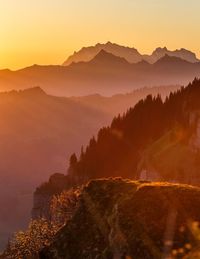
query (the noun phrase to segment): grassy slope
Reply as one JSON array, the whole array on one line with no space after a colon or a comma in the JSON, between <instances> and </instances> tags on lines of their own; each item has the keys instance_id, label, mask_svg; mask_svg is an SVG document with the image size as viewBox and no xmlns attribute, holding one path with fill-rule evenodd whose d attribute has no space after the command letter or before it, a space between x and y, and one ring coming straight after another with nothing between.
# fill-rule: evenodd
<instances>
[{"instance_id":1,"label":"grassy slope","mask_svg":"<svg viewBox=\"0 0 200 259\"><path fill-rule=\"evenodd\" d=\"M176 127L154 143L146 149L142 156L142 158L139 166L139 170L145 168L148 170L154 170L160 174L161 178L171 180L171 179L179 181L188 182L192 184L192 179L197 182L196 175L200 168L197 162L197 155L199 154L195 154L191 147L188 143L188 132L180 128ZM190 176L193 175L193 177Z\"/></svg>"},{"instance_id":2,"label":"grassy slope","mask_svg":"<svg viewBox=\"0 0 200 259\"><path fill-rule=\"evenodd\" d=\"M80 197L80 205L75 215L72 219L58 234L55 242L48 248L41 252L41 258L82 258L119 258L123 255L138 259L145 258L160 258L168 253L172 249L182 247L183 243L190 242L194 242L190 232L189 223L193 221L200 221L200 208L196 205L200 203L200 188L186 185L163 183L135 182L127 180L115 179L92 181L84 188Z\"/></svg>"}]
</instances>

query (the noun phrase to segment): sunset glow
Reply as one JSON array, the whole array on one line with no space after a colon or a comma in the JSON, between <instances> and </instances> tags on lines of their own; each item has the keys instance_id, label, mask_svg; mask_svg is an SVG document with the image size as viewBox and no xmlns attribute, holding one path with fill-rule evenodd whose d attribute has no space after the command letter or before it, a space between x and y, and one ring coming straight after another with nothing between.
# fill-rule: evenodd
<instances>
[{"instance_id":1,"label":"sunset glow","mask_svg":"<svg viewBox=\"0 0 200 259\"><path fill-rule=\"evenodd\" d=\"M200 20L199 12L200 4L199 0L170 0L166 1L156 0L104 0L100 1L96 0L35 0L22 0L18 1L14 0L0 0L0 68L8 68L15 69L31 65L35 63L42 64L61 64L70 54L84 46L94 45L98 42L102 42L110 41L137 48L141 53L150 53L158 46L162 47L166 45L169 49L174 49L183 47L192 50L199 56L199 48L200 37L198 33Z\"/></svg>"},{"instance_id":2,"label":"sunset glow","mask_svg":"<svg viewBox=\"0 0 200 259\"><path fill-rule=\"evenodd\" d=\"M152 258L191 259L200 258L200 37L200 0L0 0L0 214L0 259L74 259L120 258L133 259Z\"/></svg>"}]
</instances>

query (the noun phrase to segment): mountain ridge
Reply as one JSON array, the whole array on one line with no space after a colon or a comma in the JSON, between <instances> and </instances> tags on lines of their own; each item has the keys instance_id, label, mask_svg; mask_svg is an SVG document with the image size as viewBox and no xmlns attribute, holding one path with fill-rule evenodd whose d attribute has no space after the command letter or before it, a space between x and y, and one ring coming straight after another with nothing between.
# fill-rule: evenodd
<instances>
[{"instance_id":1,"label":"mountain ridge","mask_svg":"<svg viewBox=\"0 0 200 259\"><path fill-rule=\"evenodd\" d=\"M166 54L173 56L179 57L193 63L198 62L199 62L199 59L197 58L195 53L184 48L177 49L173 51L168 50L166 47L161 48L161 47L156 48L152 53L153 54L146 55L148 54L140 54L137 49L129 47L125 47L121 45L119 45L115 43L108 42L104 44L97 43L95 46L85 47L84 47L77 52L73 52L75 53L69 57L62 65L67 66L74 62L76 63L81 61L85 61L87 62L91 60L92 60L97 53L102 50L102 49L115 55L121 57L125 58L129 63L137 63L143 59L150 63L155 63L155 62Z\"/></svg>"},{"instance_id":2,"label":"mountain ridge","mask_svg":"<svg viewBox=\"0 0 200 259\"><path fill-rule=\"evenodd\" d=\"M2 70L0 70L0 79L1 91L6 91L14 89L19 89L30 88L36 86L40 86L47 94L59 96L80 96L98 93L105 96L111 96L120 92L125 93L139 88L163 85L185 85L196 77L200 77L200 62L192 63L177 57L166 55L153 64L151 64L144 60L134 64L130 63L123 58L119 57L107 52L104 50L96 55L93 60L86 62L73 63L68 66L40 66L36 65L16 71L7 71L6 73Z\"/></svg>"}]
</instances>

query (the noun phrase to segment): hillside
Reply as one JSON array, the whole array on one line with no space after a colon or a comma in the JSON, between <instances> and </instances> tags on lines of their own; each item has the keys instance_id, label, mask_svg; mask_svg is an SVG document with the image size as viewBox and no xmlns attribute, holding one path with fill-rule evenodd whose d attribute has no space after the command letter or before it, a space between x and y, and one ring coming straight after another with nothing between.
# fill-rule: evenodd
<instances>
[{"instance_id":1,"label":"hillside","mask_svg":"<svg viewBox=\"0 0 200 259\"><path fill-rule=\"evenodd\" d=\"M160 96L155 97L149 96L145 99L138 102L134 108L130 108L127 112L114 118L110 126L106 127L100 129L96 137L91 138L88 145L82 150L80 155L72 154L69 163L68 174L65 176L66 180L66 188L82 184L90 180L105 177L116 177L121 176L126 178L162 181L169 181L187 183L191 183L198 186L200 182L199 168L200 162L200 130L200 113L198 112L200 109L199 101L200 95L200 80L196 79L186 87L179 90L168 97L163 101ZM49 182L36 189L36 195L43 191L43 188L49 186L49 189L53 188Z\"/></svg>"},{"instance_id":2,"label":"hillside","mask_svg":"<svg viewBox=\"0 0 200 259\"><path fill-rule=\"evenodd\" d=\"M137 101L149 94L155 95L160 94L164 98L172 91L176 90L179 86L169 86L167 87L160 87L141 89L125 95L121 94L112 97L94 96L68 98L51 96L46 94L41 88L37 87L21 91L13 91L4 93L0 93L0 143L1 147L0 154L0 172L1 176L0 189L0 205L2 208L0 216L0 248L7 240L9 233L25 226L29 218L32 205L32 194L36 186L47 179L53 173L59 172L66 173L70 155L74 152L80 152L80 146L87 144L90 137L96 134L99 128L110 123L112 119L116 114L125 112L130 106L134 106ZM14 207L15 214L11 213Z\"/></svg>"},{"instance_id":3,"label":"hillside","mask_svg":"<svg viewBox=\"0 0 200 259\"><path fill-rule=\"evenodd\" d=\"M104 128L100 130L96 139L92 138L85 150L81 155L79 160L75 163L71 163L69 170L70 177L80 179L80 183L84 179L92 179L101 177L120 176L131 178L141 177L142 170L151 171L156 171L158 180L162 179L196 184L200 184L199 167L199 152L200 148L199 141L199 112L200 108L199 104L200 92L200 80L194 80L192 84L172 94L163 102L160 97L153 98L149 96L144 100L137 103L135 107L122 116L116 117L113 121L110 127Z\"/></svg>"},{"instance_id":4,"label":"hillside","mask_svg":"<svg viewBox=\"0 0 200 259\"><path fill-rule=\"evenodd\" d=\"M157 259L166 258L174 251L179 251L179 248L184 248L179 256L189 252L192 246L195 242L195 236L192 236L189 222L196 222L200 220L200 211L199 206L195 206L200 203L200 189L193 186L164 183L134 182L128 180L116 179L100 180L90 182L81 192L79 204L76 212L72 218L57 234L52 244L41 252L40 257L42 259L58 258L67 259L75 258L79 259L88 258L126 258L153 258ZM186 245L190 243L190 247Z\"/></svg>"},{"instance_id":5,"label":"hillside","mask_svg":"<svg viewBox=\"0 0 200 259\"><path fill-rule=\"evenodd\" d=\"M59 171L63 172L66 170L67 160L71 152L78 151L81 144L86 144L91 135L95 134L98 128L110 121L110 117L104 113L77 103L67 98L56 97L47 95L41 88L35 88L22 91L14 91L7 93L0 93L0 158L0 204L1 208L0 219L0 248L7 240L9 234L25 226L29 218L32 204L32 194L35 187L49 177L51 173ZM12 213L14 209L15 213Z\"/></svg>"},{"instance_id":6,"label":"hillside","mask_svg":"<svg viewBox=\"0 0 200 259\"><path fill-rule=\"evenodd\" d=\"M68 66L72 63L77 63L82 61L87 62L91 60L96 56L99 51L104 50L107 52L111 53L114 55L121 57L125 59L130 63L136 63L141 61L144 60L150 63L154 63L165 55L173 56L181 58L190 62L194 63L199 61L194 53L188 50L182 48L178 50L171 51L166 48L167 47L161 48L157 48L153 51L151 55L143 55L139 53L137 49L129 47L122 46L114 43L108 42L104 44L97 43L95 46L85 47L84 47L80 50L69 57L63 64L64 66Z\"/></svg>"},{"instance_id":7,"label":"hillside","mask_svg":"<svg viewBox=\"0 0 200 259\"><path fill-rule=\"evenodd\" d=\"M198 143L195 147L194 143L199 137L199 133L196 133L196 130L192 133L185 129L177 126L170 131L147 147L142 154L137 170L138 170L138 177L145 177L147 180L154 176L159 180L163 180L167 179L173 182L184 182L189 184L200 185L200 177L199 173L200 167L200 153L199 151L200 147Z\"/></svg>"},{"instance_id":8,"label":"hillside","mask_svg":"<svg viewBox=\"0 0 200 259\"><path fill-rule=\"evenodd\" d=\"M175 92L182 87L178 85L167 85L169 86L163 85L165 86L145 87L146 88L137 89L131 92L124 94L116 94L112 96L108 97L97 94L85 96L77 97L78 96L70 97L70 99L83 105L87 106L96 110L99 110L104 112L112 116L110 119L111 119L118 114L123 114L128 108L132 107L140 100L145 98L146 96L151 95L155 97L159 94L162 98L164 100L171 92Z\"/></svg>"},{"instance_id":9,"label":"hillside","mask_svg":"<svg viewBox=\"0 0 200 259\"><path fill-rule=\"evenodd\" d=\"M161 58L153 64L143 61L133 64L130 63L123 58L114 55L103 50L101 50L93 59L87 62L72 63L70 66L42 66L36 65L15 71L5 70L0 70L0 79L1 91L6 91L14 89L21 89L39 86L49 94L60 96L79 96L95 94L97 93L102 95L109 96L120 93L126 93L134 90L140 88L164 85L184 85L195 78L200 76L200 62L192 63L178 57L166 55Z\"/></svg>"}]
</instances>

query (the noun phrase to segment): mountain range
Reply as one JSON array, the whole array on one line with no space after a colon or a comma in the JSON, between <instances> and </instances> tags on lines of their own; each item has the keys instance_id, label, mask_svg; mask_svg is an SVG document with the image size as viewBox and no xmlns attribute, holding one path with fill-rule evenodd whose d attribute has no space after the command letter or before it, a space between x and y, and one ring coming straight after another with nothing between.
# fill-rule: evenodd
<instances>
[{"instance_id":1,"label":"mountain range","mask_svg":"<svg viewBox=\"0 0 200 259\"><path fill-rule=\"evenodd\" d=\"M14 89L22 89L36 86L40 86L49 94L60 96L80 96L99 93L108 96L119 93L125 93L146 86L172 85L173 84L184 85L195 78L200 76L200 62L192 63L178 57L166 55L162 57L154 63L151 64L143 60L133 64L128 62L125 58L114 55L103 50L101 50L93 59L87 62L83 62L83 61L66 66L42 66L36 65L15 71L5 70L0 70L0 90L6 91Z\"/></svg>"},{"instance_id":2,"label":"mountain range","mask_svg":"<svg viewBox=\"0 0 200 259\"><path fill-rule=\"evenodd\" d=\"M196 56L196 54L188 50L183 48L172 51L168 50L166 47L162 48L159 47L154 50L151 55L143 55L139 53L137 49L128 47L125 47L114 43L108 42L104 44L97 43L95 46L85 47L84 47L80 50L67 58L67 59L63 64L64 66L68 66L72 63L77 63L82 61L87 62L93 59L101 50L105 50L107 52L117 56L122 57L128 61L130 63L137 63L143 60L144 60L150 63L154 63L159 59L166 55L178 57L192 63L199 62L199 60Z\"/></svg>"}]
</instances>

